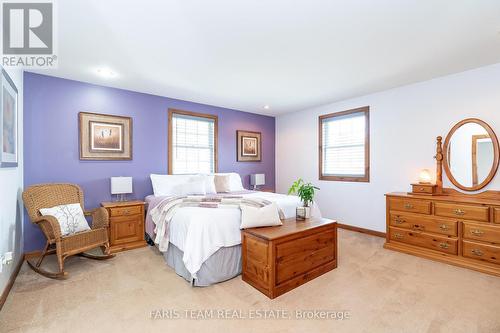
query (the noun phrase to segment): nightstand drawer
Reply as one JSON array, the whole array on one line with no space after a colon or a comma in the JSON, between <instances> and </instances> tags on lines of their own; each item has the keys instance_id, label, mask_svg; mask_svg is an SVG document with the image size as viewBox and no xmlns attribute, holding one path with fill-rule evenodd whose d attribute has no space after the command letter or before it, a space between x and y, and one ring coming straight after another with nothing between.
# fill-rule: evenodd
<instances>
[{"instance_id":1,"label":"nightstand drawer","mask_svg":"<svg viewBox=\"0 0 500 333\"><path fill-rule=\"evenodd\" d=\"M117 216L125 216L141 214L142 212L142 206L136 206L131 206L119 207L111 208L109 209L111 218L112 217Z\"/></svg>"},{"instance_id":2,"label":"nightstand drawer","mask_svg":"<svg viewBox=\"0 0 500 333\"><path fill-rule=\"evenodd\" d=\"M126 243L140 240L143 238L142 229L142 220L134 219L127 217L116 217L112 218L110 231L113 245L118 244Z\"/></svg>"}]
</instances>

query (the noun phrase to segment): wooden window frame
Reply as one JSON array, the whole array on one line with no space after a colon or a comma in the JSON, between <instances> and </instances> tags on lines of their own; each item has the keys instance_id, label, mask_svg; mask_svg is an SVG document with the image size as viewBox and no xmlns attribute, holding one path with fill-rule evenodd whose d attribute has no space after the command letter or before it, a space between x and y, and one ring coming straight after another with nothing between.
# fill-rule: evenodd
<instances>
[{"instance_id":1,"label":"wooden window frame","mask_svg":"<svg viewBox=\"0 0 500 333\"><path fill-rule=\"evenodd\" d=\"M168 110L168 172L169 176L173 174L173 156L172 123L172 119L174 114L186 115L189 116L202 118L206 118L214 120L214 172L218 172L218 116L216 115L200 113L170 108Z\"/></svg>"},{"instance_id":2,"label":"wooden window frame","mask_svg":"<svg viewBox=\"0 0 500 333\"><path fill-rule=\"evenodd\" d=\"M319 157L319 180L335 181L352 182L370 182L370 127L369 106L362 107L348 110L319 116L318 120L319 130L319 139L318 143ZM322 123L324 119L332 118L336 117L349 115L355 113L364 113L366 122L365 127L365 172L364 176L359 177L353 176L339 176L323 175L323 145L322 138L323 136Z\"/></svg>"}]
</instances>

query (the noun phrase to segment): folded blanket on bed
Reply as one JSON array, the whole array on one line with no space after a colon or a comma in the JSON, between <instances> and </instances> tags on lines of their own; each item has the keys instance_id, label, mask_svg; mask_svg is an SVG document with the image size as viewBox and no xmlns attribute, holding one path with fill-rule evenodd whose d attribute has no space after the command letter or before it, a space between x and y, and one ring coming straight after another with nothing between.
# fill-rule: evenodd
<instances>
[{"instance_id":1,"label":"folded blanket on bed","mask_svg":"<svg viewBox=\"0 0 500 333\"><path fill-rule=\"evenodd\" d=\"M240 209L241 204L253 207L265 207L273 202L260 198L250 198L241 196L215 195L209 196L174 196L166 198L162 201L149 212L155 225L155 237L154 242L159 245L159 250L163 252L167 251L169 242L169 224L173 217L177 209L184 207L195 207L219 209L223 208ZM281 220L286 217L280 207L277 209Z\"/></svg>"}]
</instances>

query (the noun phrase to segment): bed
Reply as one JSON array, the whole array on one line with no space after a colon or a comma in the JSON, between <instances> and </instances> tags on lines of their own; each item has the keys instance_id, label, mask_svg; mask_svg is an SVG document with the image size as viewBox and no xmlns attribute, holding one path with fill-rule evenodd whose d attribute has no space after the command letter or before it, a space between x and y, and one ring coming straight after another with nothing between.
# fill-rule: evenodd
<instances>
[{"instance_id":1,"label":"bed","mask_svg":"<svg viewBox=\"0 0 500 333\"><path fill-rule=\"evenodd\" d=\"M241 211L236 208L221 208L217 209L201 207L183 207L176 210L168 225L169 230L168 249L163 250L159 247L168 266L194 286L207 286L233 278L241 273L241 233L240 229L241 217ZM295 217L296 207L301 204L297 197L274 193L244 190L240 190L216 195L221 196L265 199L277 204L285 218ZM164 200L169 197L162 195L151 195L145 198L148 208L145 225L148 236L154 240L156 236L156 227L151 215L151 211ZM319 209L315 205L311 213L315 216L320 217Z\"/></svg>"}]
</instances>

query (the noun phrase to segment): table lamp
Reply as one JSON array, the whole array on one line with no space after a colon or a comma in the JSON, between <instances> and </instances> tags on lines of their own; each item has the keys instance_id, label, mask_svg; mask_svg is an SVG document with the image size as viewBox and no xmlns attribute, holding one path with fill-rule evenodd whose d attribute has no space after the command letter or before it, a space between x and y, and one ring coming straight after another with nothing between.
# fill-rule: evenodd
<instances>
[{"instance_id":1,"label":"table lamp","mask_svg":"<svg viewBox=\"0 0 500 333\"><path fill-rule=\"evenodd\" d=\"M111 194L113 195L117 195L117 201L126 201L126 195L134 192L133 191L132 177L111 177Z\"/></svg>"},{"instance_id":2,"label":"table lamp","mask_svg":"<svg viewBox=\"0 0 500 333\"><path fill-rule=\"evenodd\" d=\"M250 177L250 184L253 185L253 190L257 190L258 186L263 185L265 185L265 174L251 174Z\"/></svg>"}]
</instances>

